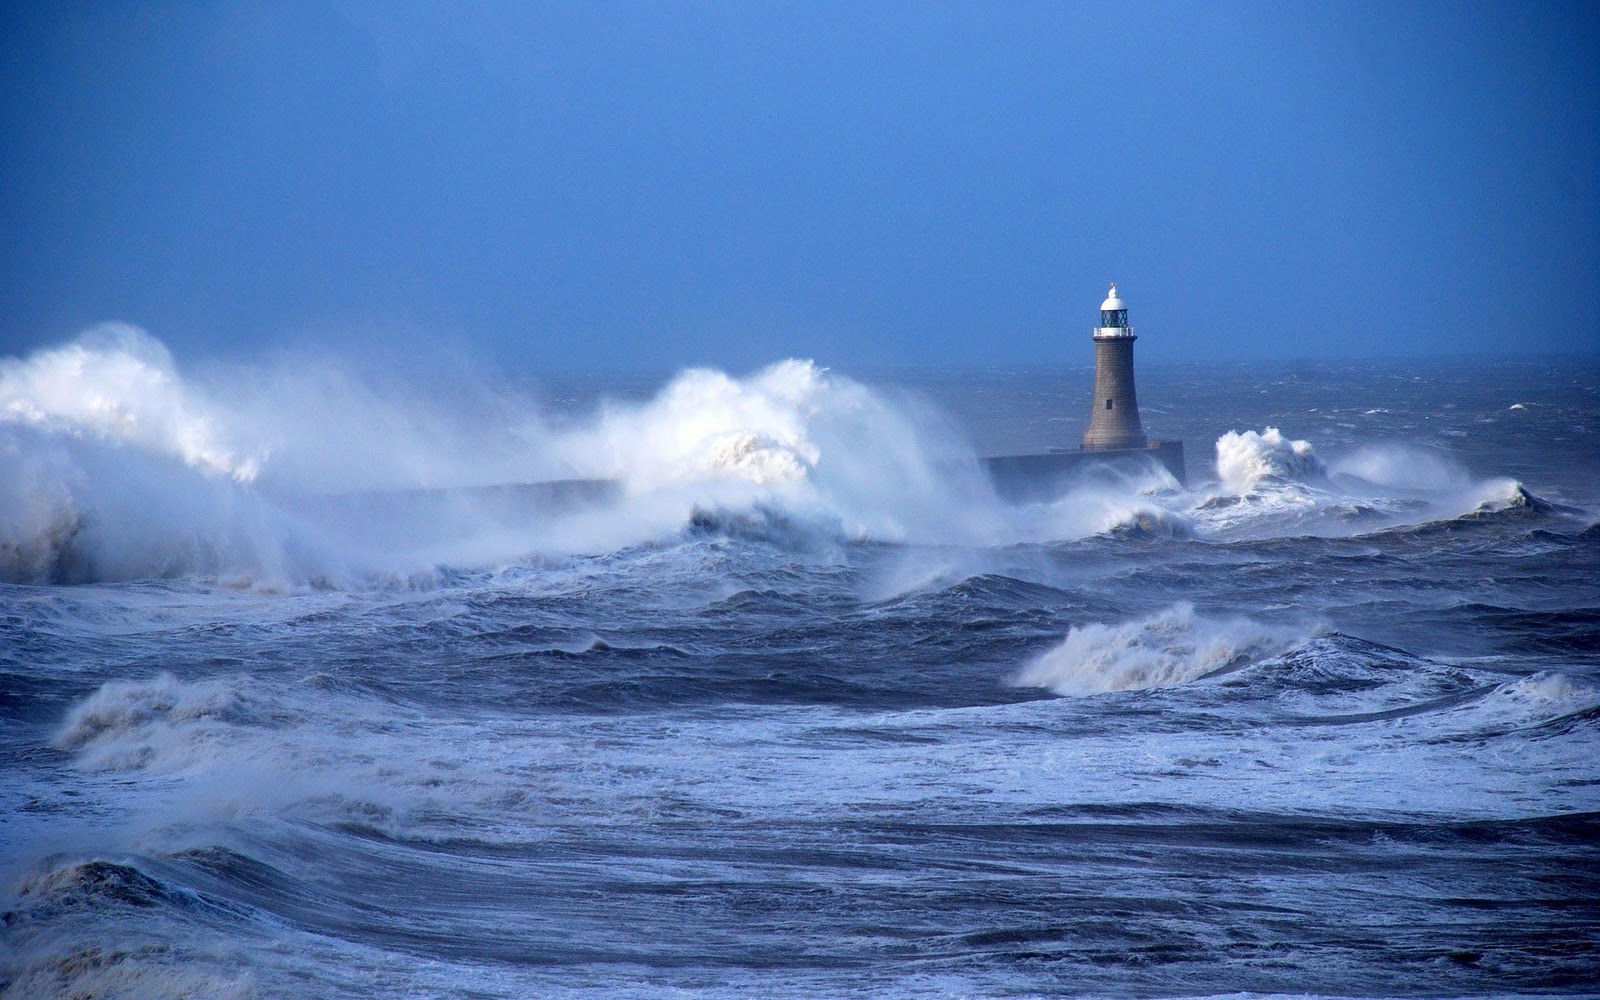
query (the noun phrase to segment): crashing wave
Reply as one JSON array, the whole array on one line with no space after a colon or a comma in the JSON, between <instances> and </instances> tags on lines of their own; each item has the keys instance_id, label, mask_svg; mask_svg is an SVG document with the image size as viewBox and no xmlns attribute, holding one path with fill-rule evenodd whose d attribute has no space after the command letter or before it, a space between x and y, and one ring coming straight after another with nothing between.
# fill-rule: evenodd
<instances>
[{"instance_id":1,"label":"crashing wave","mask_svg":"<svg viewBox=\"0 0 1600 1000\"><path fill-rule=\"evenodd\" d=\"M1485 493L1469 516L1522 510L1544 514L1566 513L1573 514L1581 513L1577 509L1554 503L1537 496L1529 491L1520 482L1510 479L1498 479L1487 482Z\"/></svg>"},{"instance_id":2,"label":"crashing wave","mask_svg":"<svg viewBox=\"0 0 1600 1000\"><path fill-rule=\"evenodd\" d=\"M609 551L674 536L694 510L773 510L848 538L970 540L1007 536L1007 521L961 435L913 400L893 398L805 361L781 361L744 378L706 369L685 370L643 403L613 403L559 428L549 427L520 399L417 398L374 389L324 363L293 371L223 373L213 393L183 379L163 345L130 326L107 326L63 346L0 361L0 581L31 583L74 583L202 575L250 586L291 587L412 572L424 567L502 565L534 554ZM522 516L489 492L450 488L555 478L620 483L606 505L582 503ZM425 516L406 516L404 505L369 500L420 492L433 499Z\"/></svg>"},{"instance_id":3,"label":"crashing wave","mask_svg":"<svg viewBox=\"0 0 1600 1000\"><path fill-rule=\"evenodd\" d=\"M1327 470L1308 441L1287 439L1276 427L1267 427L1260 433L1253 431L1230 431L1219 437L1216 443L1216 469L1223 486L1234 494L1250 493L1263 480L1307 481L1325 477Z\"/></svg>"},{"instance_id":4,"label":"crashing wave","mask_svg":"<svg viewBox=\"0 0 1600 1000\"><path fill-rule=\"evenodd\" d=\"M50 436L36 428L0 425L0 582L62 584L204 575L244 584L294 582L338 575L337 564L315 543L315 535L250 488L228 478L207 474L168 458L131 451L107 442Z\"/></svg>"},{"instance_id":5,"label":"crashing wave","mask_svg":"<svg viewBox=\"0 0 1600 1000\"><path fill-rule=\"evenodd\" d=\"M599 475L622 480L636 493L666 485L706 479L743 481L766 486L792 485L806 479L822 457L812 421L827 407L831 396L850 395L854 386L828 377L825 371L810 363L792 360L775 364L743 381L711 369L691 369L677 375L654 400L640 406L608 406L591 428L579 430L558 444L573 465Z\"/></svg>"},{"instance_id":6,"label":"crashing wave","mask_svg":"<svg viewBox=\"0 0 1600 1000\"><path fill-rule=\"evenodd\" d=\"M176 456L190 466L247 483L258 476L264 452L243 453L225 438L213 406L179 378L168 349L139 328L124 324L106 324L59 348L39 352L25 359L0 358L0 423L16 423L71 436L89 435L138 447L155 454Z\"/></svg>"},{"instance_id":7,"label":"crashing wave","mask_svg":"<svg viewBox=\"0 0 1600 1000\"><path fill-rule=\"evenodd\" d=\"M285 577L292 540L282 517L248 487L259 475L267 450L247 451L228 440L225 411L179 377L167 348L136 327L108 323L65 345L21 358L0 358L0 582L67 583L166 577L194 573L222 575L241 580Z\"/></svg>"},{"instance_id":8,"label":"crashing wave","mask_svg":"<svg viewBox=\"0 0 1600 1000\"><path fill-rule=\"evenodd\" d=\"M702 509L748 507L786 510L798 518L839 525L847 535L896 541L915 536L979 536L994 530L996 500L967 445L943 420L910 399L895 399L805 360L784 360L742 379L704 368L682 372L644 404L607 406L590 425L571 429L553 443L565 463L589 475L620 480L633 506L647 506L656 498L676 497Z\"/></svg>"},{"instance_id":9,"label":"crashing wave","mask_svg":"<svg viewBox=\"0 0 1600 1000\"><path fill-rule=\"evenodd\" d=\"M0 581L24 583L57 583L83 576L82 557L78 540L85 527L85 514L74 496L75 470L50 461L53 456L20 456L15 447L7 448L9 436L0 433Z\"/></svg>"}]
</instances>

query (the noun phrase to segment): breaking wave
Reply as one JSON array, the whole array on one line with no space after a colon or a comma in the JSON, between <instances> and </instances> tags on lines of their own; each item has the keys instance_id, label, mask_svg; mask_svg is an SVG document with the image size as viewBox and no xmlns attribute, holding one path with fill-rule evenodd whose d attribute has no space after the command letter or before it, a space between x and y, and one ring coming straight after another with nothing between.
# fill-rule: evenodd
<instances>
[{"instance_id":1,"label":"breaking wave","mask_svg":"<svg viewBox=\"0 0 1600 1000\"><path fill-rule=\"evenodd\" d=\"M0 359L0 424L19 424L73 436L93 435L107 441L125 444L159 455L172 456L197 469L246 482L255 479L266 456L265 450L245 451L228 440L222 429L216 405L179 377L168 349L142 330L125 324L104 324L63 347L41 351L26 359Z\"/></svg>"},{"instance_id":2,"label":"breaking wave","mask_svg":"<svg viewBox=\"0 0 1600 1000\"><path fill-rule=\"evenodd\" d=\"M162 674L150 680L109 682L71 712L54 742L58 748L76 753L86 766L112 771L179 768L212 759L219 743L231 741L241 726L263 726L274 713L271 706L247 694L243 678L183 684L170 674Z\"/></svg>"},{"instance_id":3,"label":"breaking wave","mask_svg":"<svg viewBox=\"0 0 1600 1000\"><path fill-rule=\"evenodd\" d=\"M1327 470L1308 441L1287 439L1276 427L1269 426L1262 431L1229 431L1216 441L1216 471L1225 489L1237 494L1249 493L1262 481L1268 479L1300 481L1325 477Z\"/></svg>"},{"instance_id":4,"label":"breaking wave","mask_svg":"<svg viewBox=\"0 0 1600 1000\"><path fill-rule=\"evenodd\" d=\"M1083 484L1058 502L1021 509L1000 502L967 440L944 417L914 397L873 389L804 360L784 360L742 378L709 369L684 370L646 401L603 400L590 414L551 420L534 399L463 376L463 386L420 398L406 386L364 381L326 360L306 359L261 368L211 369L199 380L181 374L165 346L137 328L110 324L65 345L0 362L0 581L74 583L199 575L251 587L347 586L365 580L415 579L440 567L496 567L535 556L608 552L726 523L738 535L758 520L810 545L818 535L853 541L1001 544L1111 534L1186 537L1191 524L1148 496L1177 486L1169 477ZM552 483L569 486L541 491L522 484Z\"/></svg>"},{"instance_id":5,"label":"breaking wave","mask_svg":"<svg viewBox=\"0 0 1600 1000\"><path fill-rule=\"evenodd\" d=\"M1144 619L1119 625L1093 623L1071 629L1063 642L1032 660L1015 678L1016 685L1046 688L1061 695L1080 695L1171 686L1213 676L1284 652L1313 634L1311 629L1258 622L1243 618L1222 619L1198 615L1186 601Z\"/></svg>"},{"instance_id":6,"label":"breaking wave","mask_svg":"<svg viewBox=\"0 0 1600 1000\"><path fill-rule=\"evenodd\" d=\"M805 361L782 361L743 379L706 369L685 370L647 402L605 402L589 417L553 426L531 399L474 385L418 400L404 389L371 386L325 362L211 374L204 385L182 377L165 346L135 327L108 324L60 347L0 361L0 581L64 583L202 574L257 585L335 583L368 574L408 573L430 565L494 565L542 552L603 551L669 536L704 519L697 511L770 509L849 538L986 537L1005 530L996 500L968 445L944 420L911 399L892 398ZM597 484L559 493L562 503L497 485L557 481Z\"/></svg>"},{"instance_id":7,"label":"breaking wave","mask_svg":"<svg viewBox=\"0 0 1600 1000\"><path fill-rule=\"evenodd\" d=\"M680 372L648 400L603 400L590 412L553 418L524 392L494 389L470 375L419 397L416 387L359 377L324 359L183 375L164 346L135 327L111 324L25 358L0 359L0 582L70 583L198 576L249 588L428 582L446 568L496 568L540 557L595 554L711 533L813 549L821 542L1007 545L1107 536L1127 540L1375 530L1519 504L1519 486L1500 480L1475 482L1443 456L1398 445L1373 446L1324 464L1308 441L1287 438L1276 428L1227 432L1215 442L1222 496L1191 497L1162 469L1075 481L1052 501L1009 506L997 497L969 442L942 416L914 397L874 389L804 360L784 360L743 377L703 368Z\"/></svg>"},{"instance_id":8,"label":"breaking wave","mask_svg":"<svg viewBox=\"0 0 1600 1000\"><path fill-rule=\"evenodd\" d=\"M333 820L380 817L445 796L462 808L469 797L504 793L504 782L485 782L495 769L480 759L445 761L437 754L403 755L405 717L365 697L330 686L323 675L312 675L298 684L269 681L242 674L191 681L162 674L145 679L107 682L73 708L52 741L80 770L125 776L128 780L173 779L174 798L163 806L169 819L195 822L295 809Z\"/></svg>"},{"instance_id":9,"label":"breaking wave","mask_svg":"<svg viewBox=\"0 0 1600 1000\"><path fill-rule=\"evenodd\" d=\"M1451 530L1492 517L1583 517L1585 512L1535 496L1516 480L1504 477L1474 478L1463 465L1433 450L1397 443L1370 444L1324 460L1308 440L1291 439L1270 425L1261 431L1227 432L1215 442L1220 492L1193 495L1188 514L1199 533L1216 537L1345 536L1359 534Z\"/></svg>"}]
</instances>

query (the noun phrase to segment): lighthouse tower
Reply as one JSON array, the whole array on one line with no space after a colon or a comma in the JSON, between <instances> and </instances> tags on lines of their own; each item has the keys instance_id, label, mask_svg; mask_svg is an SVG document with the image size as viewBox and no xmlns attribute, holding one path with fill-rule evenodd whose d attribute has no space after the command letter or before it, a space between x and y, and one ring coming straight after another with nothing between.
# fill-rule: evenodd
<instances>
[{"instance_id":1,"label":"lighthouse tower","mask_svg":"<svg viewBox=\"0 0 1600 1000\"><path fill-rule=\"evenodd\" d=\"M1092 331L1096 357L1094 396L1090 422L1082 440L1083 450L1090 451L1145 448L1148 443L1140 419L1135 388L1133 361L1134 330L1128 323L1126 306L1112 282L1107 299L1101 304L1100 325Z\"/></svg>"},{"instance_id":2,"label":"lighthouse tower","mask_svg":"<svg viewBox=\"0 0 1600 1000\"><path fill-rule=\"evenodd\" d=\"M1152 465L1165 469L1179 486L1186 482L1186 467L1182 440L1152 440L1143 430L1135 390L1133 364L1134 330L1128 325L1127 308L1113 283L1101 308L1100 325L1091 332L1096 354L1096 370L1091 418L1080 449L1052 448L1047 453L989 456L982 462L998 494L1011 501L1027 503L1058 500L1077 476L1108 468L1135 474L1150 470Z\"/></svg>"}]
</instances>

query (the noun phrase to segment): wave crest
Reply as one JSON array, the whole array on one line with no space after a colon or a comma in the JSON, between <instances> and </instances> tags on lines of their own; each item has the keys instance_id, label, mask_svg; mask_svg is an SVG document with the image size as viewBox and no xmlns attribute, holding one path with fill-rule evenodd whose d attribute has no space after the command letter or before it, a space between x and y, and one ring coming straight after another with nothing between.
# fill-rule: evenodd
<instances>
[{"instance_id":1,"label":"wave crest","mask_svg":"<svg viewBox=\"0 0 1600 1000\"><path fill-rule=\"evenodd\" d=\"M1259 482L1268 478L1296 481L1323 478L1327 470L1308 441L1287 439L1276 427L1269 426L1262 431L1230 431L1219 437L1216 443L1216 471L1224 487L1235 494L1245 494L1253 491Z\"/></svg>"},{"instance_id":2,"label":"wave crest","mask_svg":"<svg viewBox=\"0 0 1600 1000\"><path fill-rule=\"evenodd\" d=\"M165 672L149 680L108 682L71 712L53 741L58 748L78 753L85 764L98 769L121 771L143 770L156 764L178 768L209 758L206 750L241 726L260 725L273 715L269 707L246 695L237 685L219 680L184 684Z\"/></svg>"},{"instance_id":3,"label":"wave crest","mask_svg":"<svg viewBox=\"0 0 1600 1000\"><path fill-rule=\"evenodd\" d=\"M248 483L258 475L265 452L243 453L226 439L211 405L178 377L170 352L159 342L135 326L113 323L94 328L71 343L21 359L0 359L0 422L24 423L55 434L90 435L129 444L154 453L175 456L190 466Z\"/></svg>"},{"instance_id":4,"label":"wave crest","mask_svg":"<svg viewBox=\"0 0 1600 1000\"><path fill-rule=\"evenodd\" d=\"M1073 628L1060 644L1033 659L1014 680L1017 685L1043 687L1064 695L1080 695L1178 685L1281 653L1307 637L1305 630L1256 622L1244 618L1218 619L1197 615L1192 605L1184 601L1150 617L1120 625L1090 624Z\"/></svg>"},{"instance_id":5,"label":"wave crest","mask_svg":"<svg viewBox=\"0 0 1600 1000\"><path fill-rule=\"evenodd\" d=\"M1475 711L1483 716L1485 726L1494 725L1523 727L1543 725L1581 714L1600 710L1600 689L1585 680L1552 671L1542 671L1503 683L1492 689Z\"/></svg>"}]
</instances>

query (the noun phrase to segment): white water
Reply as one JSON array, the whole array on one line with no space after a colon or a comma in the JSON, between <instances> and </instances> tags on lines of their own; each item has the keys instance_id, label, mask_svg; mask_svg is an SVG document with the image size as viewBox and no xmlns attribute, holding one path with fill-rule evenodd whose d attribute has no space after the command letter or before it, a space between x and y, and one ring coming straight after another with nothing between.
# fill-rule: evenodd
<instances>
[{"instance_id":1,"label":"white water","mask_svg":"<svg viewBox=\"0 0 1600 1000\"><path fill-rule=\"evenodd\" d=\"M684 371L644 403L605 401L593 413L551 421L530 397L490 390L470 380L425 402L410 386L354 375L323 358L184 374L161 344L134 327L98 327L72 343L0 363L0 579L80 581L199 574L254 586L339 585L368 574L412 574L433 565L493 565L540 553L606 551L673 535L698 511L769 509L842 538L986 545L1027 538L1078 537L1127 525L1166 534L1186 534L1186 520L1140 497L1174 485L1163 473L1113 489L1087 486L1046 509L1018 511L995 498L968 442L940 414L911 396L885 394L805 361L785 360L742 378L704 368ZM572 478L614 479L625 495L611 507L511 518L465 493L437 499L426 515L383 516L382 501L366 513L347 503L332 515L317 498Z\"/></svg>"},{"instance_id":2,"label":"white water","mask_svg":"<svg viewBox=\"0 0 1600 1000\"><path fill-rule=\"evenodd\" d=\"M327 358L214 368L199 376L183 372L160 342L131 326L107 324L66 345L0 361L0 580L74 582L197 574L247 586L348 586L365 579L426 579L435 567L497 566L536 556L610 551L674 536L699 513L773 511L808 537L983 546L1079 538L1112 531L1157 537L1296 531L1352 533L1391 523L1448 517L1517 498L1514 482L1475 482L1448 457L1399 444L1371 445L1325 463L1308 443L1273 428L1225 432L1217 441L1217 475L1230 508L1181 492L1165 471L1078 485L1051 503L1014 507L997 500L964 436L930 406L913 397L876 390L805 361L784 360L744 377L706 369L685 370L645 402L604 401L593 412L552 417L528 394L496 390L459 372L444 390L352 372ZM560 511L504 510L469 492L434 497L424 512L392 502L406 491L572 478L610 479L622 485L620 501ZM326 496L357 497L330 508Z\"/></svg>"},{"instance_id":3,"label":"white water","mask_svg":"<svg viewBox=\"0 0 1600 1000\"><path fill-rule=\"evenodd\" d=\"M1267 427L1261 432L1247 430L1242 432L1230 431L1222 435L1216 443L1217 458L1216 470L1224 488L1235 493L1248 493L1267 477L1298 481L1320 478L1326 470L1308 441L1285 438L1277 427Z\"/></svg>"},{"instance_id":4,"label":"white water","mask_svg":"<svg viewBox=\"0 0 1600 1000\"><path fill-rule=\"evenodd\" d=\"M97 438L108 443L131 446L156 455L172 456L197 469L248 483L257 477L266 450L245 450L226 439L215 404L179 377L167 348L140 329L124 324L106 324L59 348L43 350L26 359L0 359L0 422L35 427L52 434Z\"/></svg>"},{"instance_id":5,"label":"white water","mask_svg":"<svg viewBox=\"0 0 1600 1000\"><path fill-rule=\"evenodd\" d=\"M1217 618L1198 616L1189 603L1180 603L1160 613L1141 620L1115 625L1093 623L1072 629L1061 644L1037 657L1023 669L1014 682L1020 685L1044 687L1062 695L1080 695L1176 685L1223 673L1283 652L1315 632L1313 625L1265 624L1241 617Z\"/></svg>"},{"instance_id":6,"label":"white water","mask_svg":"<svg viewBox=\"0 0 1600 1000\"><path fill-rule=\"evenodd\" d=\"M1582 583L1595 559L1588 524L1533 502L1515 481L1458 475L1445 452L1405 442L1415 416L1373 422L1377 444L1299 427L1224 435L1219 457L1244 474L1179 489L1161 472L1081 485L1050 504L1000 507L973 474L970 448L922 406L798 361L750 374L684 372L649 399L546 420L536 401L462 380L462 392L426 392L334 366L244 366L189 372L169 360L170 390L232 456L262 456L248 483L150 432L120 438L112 424L15 416L0 423L5 467L33 477L0 479L0 521L49 568L65 548L122 586L5 587L10 781L0 788L0 887L8 887L4 991L29 995L607 995L637 973L641 995L1048 995L1061 990L1157 995L1205 989L1497 992L1535 991L1572 910L1560 887L1584 875L1581 835L1593 827L1596 691ZM469 497L379 519L360 492L582 476L622 478L617 502L525 524ZM1484 954L1481 966L1416 956Z\"/></svg>"}]
</instances>

